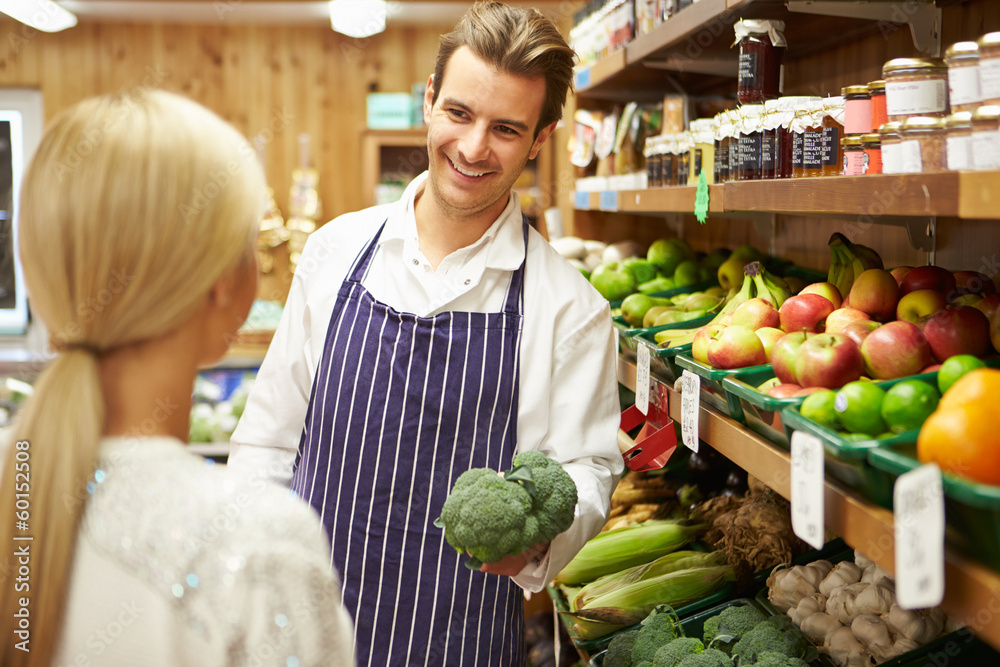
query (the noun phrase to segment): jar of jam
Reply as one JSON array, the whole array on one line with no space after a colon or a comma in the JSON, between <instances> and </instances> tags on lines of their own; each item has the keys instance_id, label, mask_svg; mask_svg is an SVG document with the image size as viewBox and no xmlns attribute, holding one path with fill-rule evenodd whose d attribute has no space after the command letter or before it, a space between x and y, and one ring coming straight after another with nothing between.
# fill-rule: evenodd
<instances>
[{"instance_id":1,"label":"jar of jam","mask_svg":"<svg viewBox=\"0 0 1000 667\"><path fill-rule=\"evenodd\" d=\"M864 152L864 162L863 173L868 174L882 174L881 142L879 134L875 133L861 135L862 148Z\"/></svg>"},{"instance_id":2,"label":"jar of jam","mask_svg":"<svg viewBox=\"0 0 1000 667\"><path fill-rule=\"evenodd\" d=\"M947 170L946 157L946 129L945 120L937 117L914 116L907 119L901 126L901 141L898 149L902 151L902 165L903 173L933 173Z\"/></svg>"},{"instance_id":3,"label":"jar of jam","mask_svg":"<svg viewBox=\"0 0 1000 667\"><path fill-rule=\"evenodd\" d=\"M812 176L822 168L819 159L823 104L821 100L816 100L805 103L796 109L790 127L792 133L793 157L793 178ZM815 160L818 164L807 173L806 168L807 161L811 163ZM807 147L807 137L810 141Z\"/></svg>"},{"instance_id":4,"label":"jar of jam","mask_svg":"<svg viewBox=\"0 0 1000 667\"><path fill-rule=\"evenodd\" d=\"M780 113L778 109L780 98L773 100L769 100L764 103L762 122L761 177L764 181L775 178L780 159L778 152L779 148L777 139L778 129L780 125Z\"/></svg>"},{"instance_id":5,"label":"jar of jam","mask_svg":"<svg viewBox=\"0 0 1000 667\"><path fill-rule=\"evenodd\" d=\"M976 170L994 170L1000 168L1000 106L994 105L985 105L978 108L972 115L972 168Z\"/></svg>"},{"instance_id":6,"label":"jar of jam","mask_svg":"<svg viewBox=\"0 0 1000 667\"><path fill-rule=\"evenodd\" d=\"M859 176L865 174L865 154L862 144L861 135L852 135L842 138L840 141L844 159L843 175L850 176Z\"/></svg>"},{"instance_id":7,"label":"jar of jam","mask_svg":"<svg viewBox=\"0 0 1000 667\"><path fill-rule=\"evenodd\" d=\"M739 46L737 99L740 104L759 104L769 99L774 99L780 95L782 87L782 60L787 43L783 34L784 22L771 20L740 20L734 26L736 40L734 44Z\"/></svg>"},{"instance_id":8,"label":"jar of jam","mask_svg":"<svg viewBox=\"0 0 1000 667\"><path fill-rule=\"evenodd\" d=\"M845 101L843 97L831 97L823 100L822 142L821 144L822 176L835 176L843 173L843 152L840 140L844 135L844 127Z\"/></svg>"},{"instance_id":9,"label":"jar of jam","mask_svg":"<svg viewBox=\"0 0 1000 667\"><path fill-rule=\"evenodd\" d=\"M979 75L979 48L977 42L963 41L952 45L947 49L944 60L948 68L949 103L952 113L966 111L974 111L981 103Z\"/></svg>"},{"instance_id":10,"label":"jar of jam","mask_svg":"<svg viewBox=\"0 0 1000 667\"><path fill-rule=\"evenodd\" d=\"M763 139L762 121L764 108L762 105L744 105L739 109L741 120L739 139L739 163L738 180L760 180L762 171L762 160L761 155Z\"/></svg>"},{"instance_id":11,"label":"jar of jam","mask_svg":"<svg viewBox=\"0 0 1000 667\"><path fill-rule=\"evenodd\" d=\"M972 112L964 111L951 114L946 118L947 136L946 152L948 169L954 171L972 169L973 165L972 158L972 139L973 135Z\"/></svg>"},{"instance_id":12,"label":"jar of jam","mask_svg":"<svg viewBox=\"0 0 1000 667\"><path fill-rule=\"evenodd\" d=\"M879 80L870 82L866 86L869 92L871 103L872 126L874 132L883 124L888 122L885 92L885 80Z\"/></svg>"},{"instance_id":13,"label":"jar of jam","mask_svg":"<svg viewBox=\"0 0 1000 667\"><path fill-rule=\"evenodd\" d=\"M873 130L871 106L871 96L867 85L855 85L842 88L842 94L845 101L844 130L847 135L862 134L869 133Z\"/></svg>"},{"instance_id":14,"label":"jar of jam","mask_svg":"<svg viewBox=\"0 0 1000 667\"><path fill-rule=\"evenodd\" d=\"M886 92L887 114L889 120L901 122L911 116L932 116L943 117L947 115L948 93L948 71L944 61L939 59L898 58L888 61L883 67L883 76L886 82Z\"/></svg>"},{"instance_id":15,"label":"jar of jam","mask_svg":"<svg viewBox=\"0 0 1000 667\"><path fill-rule=\"evenodd\" d=\"M774 178L789 178L793 177L794 155L794 139L796 135L791 128L797 111L807 103L821 101L820 97L800 96L787 96L765 102L764 141L768 141L768 130L774 125ZM799 143L798 149L799 161L801 167L801 133L798 133Z\"/></svg>"},{"instance_id":16,"label":"jar of jam","mask_svg":"<svg viewBox=\"0 0 1000 667\"><path fill-rule=\"evenodd\" d=\"M985 105L1000 105L1000 32L993 32L983 35L977 42L979 53L979 78L981 103Z\"/></svg>"},{"instance_id":17,"label":"jar of jam","mask_svg":"<svg viewBox=\"0 0 1000 667\"><path fill-rule=\"evenodd\" d=\"M691 153L692 143L689 130L679 133L677 142L678 142L677 152L678 160L677 162L678 186L686 186L689 182L691 162Z\"/></svg>"},{"instance_id":18,"label":"jar of jam","mask_svg":"<svg viewBox=\"0 0 1000 667\"><path fill-rule=\"evenodd\" d=\"M730 120L730 137L729 158L728 181L734 181L738 180L740 156L739 151L739 139L742 121L739 110L733 109L726 112Z\"/></svg>"},{"instance_id":19,"label":"jar of jam","mask_svg":"<svg viewBox=\"0 0 1000 667\"><path fill-rule=\"evenodd\" d=\"M881 125L878 132L881 143L882 165L882 170L884 174L890 174L901 173L900 162L898 148L901 141L900 129L902 124L895 121Z\"/></svg>"},{"instance_id":20,"label":"jar of jam","mask_svg":"<svg viewBox=\"0 0 1000 667\"><path fill-rule=\"evenodd\" d=\"M664 137L661 155L661 176L660 181L663 187L670 187L678 185L678 171L677 140L676 135L668 135Z\"/></svg>"},{"instance_id":21,"label":"jar of jam","mask_svg":"<svg viewBox=\"0 0 1000 667\"><path fill-rule=\"evenodd\" d=\"M713 118L713 127L715 135L715 164L714 183L723 183L728 180L729 158L729 152L731 125L728 114L722 111Z\"/></svg>"},{"instance_id":22,"label":"jar of jam","mask_svg":"<svg viewBox=\"0 0 1000 667\"><path fill-rule=\"evenodd\" d=\"M662 157L659 152L661 148L662 136L650 136L645 139L644 150L647 178L647 188L657 188L662 186L661 175L661 166Z\"/></svg>"}]
</instances>

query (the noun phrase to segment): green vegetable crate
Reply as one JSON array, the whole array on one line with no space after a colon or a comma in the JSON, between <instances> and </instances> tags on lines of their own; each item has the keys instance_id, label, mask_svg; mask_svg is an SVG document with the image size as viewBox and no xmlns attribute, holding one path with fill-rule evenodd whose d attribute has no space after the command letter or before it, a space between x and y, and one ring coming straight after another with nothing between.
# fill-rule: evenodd
<instances>
[{"instance_id":1,"label":"green vegetable crate","mask_svg":"<svg viewBox=\"0 0 1000 667\"><path fill-rule=\"evenodd\" d=\"M676 364L682 370L688 370L700 377L701 401L718 411L744 424L745 422L742 406L737 397L730 396L723 384L724 379L742 372L746 372L771 369L770 364L737 369L716 369L693 359L689 352L677 355Z\"/></svg>"},{"instance_id":2,"label":"green vegetable crate","mask_svg":"<svg viewBox=\"0 0 1000 667\"><path fill-rule=\"evenodd\" d=\"M716 315L712 313L696 319L653 327L643 328L635 328L629 327L621 316L614 318L613 325L618 335L620 352L623 357L630 360L636 360L640 343L636 338L647 333L655 345L655 334L659 332L674 329L684 329L701 327L709 323Z\"/></svg>"},{"instance_id":3,"label":"green vegetable crate","mask_svg":"<svg viewBox=\"0 0 1000 667\"><path fill-rule=\"evenodd\" d=\"M942 477L947 525L946 540L958 550L983 562L990 567L1000 570L1000 487L978 483L944 472ZM883 475L886 493L891 501L893 484L898 476L921 466L916 457L916 434L912 433L910 437L902 438L895 443L873 449L867 453L870 464Z\"/></svg>"},{"instance_id":4,"label":"green vegetable crate","mask_svg":"<svg viewBox=\"0 0 1000 667\"><path fill-rule=\"evenodd\" d=\"M784 398L774 397L756 390L762 383L775 377L773 368L769 365L747 369L723 378L723 386L729 399L737 403L742 412L745 424L752 430L774 444L786 450L790 447L789 442L790 432L782 420L781 413L784 408L792 406L800 406L806 396Z\"/></svg>"},{"instance_id":5,"label":"green vegetable crate","mask_svg":"<svg viewBox=\"0 0 1000 667\"><path fill-rule=\"evenodd\" d=\"M649 348L650 358L650 375L662 381L672 385L681 372L676 363L677 355L684 353L690 353L692 347L691 343L667 348L660 347L655 340L655 333L648 330L634 337L637 346L643 346Z\"/></svg>"}]
</instances>

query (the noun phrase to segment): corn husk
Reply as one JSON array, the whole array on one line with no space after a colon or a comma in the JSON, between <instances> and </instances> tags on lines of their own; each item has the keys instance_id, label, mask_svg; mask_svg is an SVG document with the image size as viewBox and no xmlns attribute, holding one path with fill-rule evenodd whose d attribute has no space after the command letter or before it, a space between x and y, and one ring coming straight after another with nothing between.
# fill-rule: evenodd
<instances>
[{"instance_id":1,"label":"corn husk","mask_svg":"<svg viewBox=\"0 0 1000 667\"><path fill-rule=\"evenodd\" d=\"M655 520L601 533L589 541L555 579L557 583L574 584L592 581L600 576L650 562L683 546L692 540L705 528L702 524L686 525L680 521L666 520Z\"/></svg>"},{"instance_id":2,"label":"corn husk","mask_svg":"<svg viewBox=\"0 0 1000 667\"><path fill-rule=\"evenodd\" d=\"M688 568L637 581L631 584L613 590L589 600L583 609L614 608L641 613L643 618L658 604L666 604L676 606L709 594L722 587L726 582L735 580L735 571L730 565Z\"/></svg>"}]
</instances>

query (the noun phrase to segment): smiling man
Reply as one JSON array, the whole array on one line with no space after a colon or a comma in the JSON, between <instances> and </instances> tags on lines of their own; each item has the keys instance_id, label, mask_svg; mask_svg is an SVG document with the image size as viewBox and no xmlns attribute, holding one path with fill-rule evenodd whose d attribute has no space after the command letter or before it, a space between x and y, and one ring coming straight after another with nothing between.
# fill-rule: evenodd
<instances>
[{"instance_id":1,"label":"smiling man","mask_svg":"<svg viewBox=\"0 0 1000 667\"><path fill-rule=\"evenodd\" d=\"M553 24L536 11L491 2L475 4L452 32L443 36L423 107L428 129L429 170L411 183L400 201L341 216L312 234L299 263L281 322L234 436L230 467L285 482L317 511L332 542L332 561L343 581L345 602L355 621L359 665L524 665L522 590L540 591L603 525L623 462L617 447L618 410L615 342L608 303L527 224L511 186L552 133L561 114L572 76L573 53ZM434 524L457 476L471 468L509 469L515 453L537 449L560 462L576 482L579 498L572 527L552 541L471 573Z\"/></svg>"}]
</instances>

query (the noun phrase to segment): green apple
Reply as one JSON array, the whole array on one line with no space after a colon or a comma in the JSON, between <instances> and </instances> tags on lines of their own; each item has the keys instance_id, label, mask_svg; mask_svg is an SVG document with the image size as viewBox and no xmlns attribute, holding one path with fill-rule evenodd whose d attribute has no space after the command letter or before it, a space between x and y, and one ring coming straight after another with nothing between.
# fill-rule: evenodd
<instances>
[{"instance_id":1,"label":"green apple","mask_svg":"<svg viewBox=\"0 0 1000 667\"><path fill-rule=\"evenodd\" d=\"M683 260L677 267L673 276L675 282L678 287L682 287L697 284L700 280L700 268L697 262L693 260Z\"/></svg>"},{"instance_id":2,"label":"green apple","mask_svg":"<svg viewBox=\"0 0 1000 667\"><path fill-rule=\"evenodd\" d=\"M674 239L661 238L653 242L648 249L646 259L655 266L661 274L669 276L673 274L677 266L687 258L685 250L674 242Z\"/></svg>"},{"instance_id":3,"label":"green apple","mask_svg":"<svg viewBox=\"0 0 1000 667\"><path fill-rule=\"evenodd\" d=\"M610 301L622 300L636 291L636 284L632 275L628 272L622 269L621 264L617 262L610 262L602 264L595 268L590 277L590 281L600 294Z\"/></svg>"}]
</instances>

